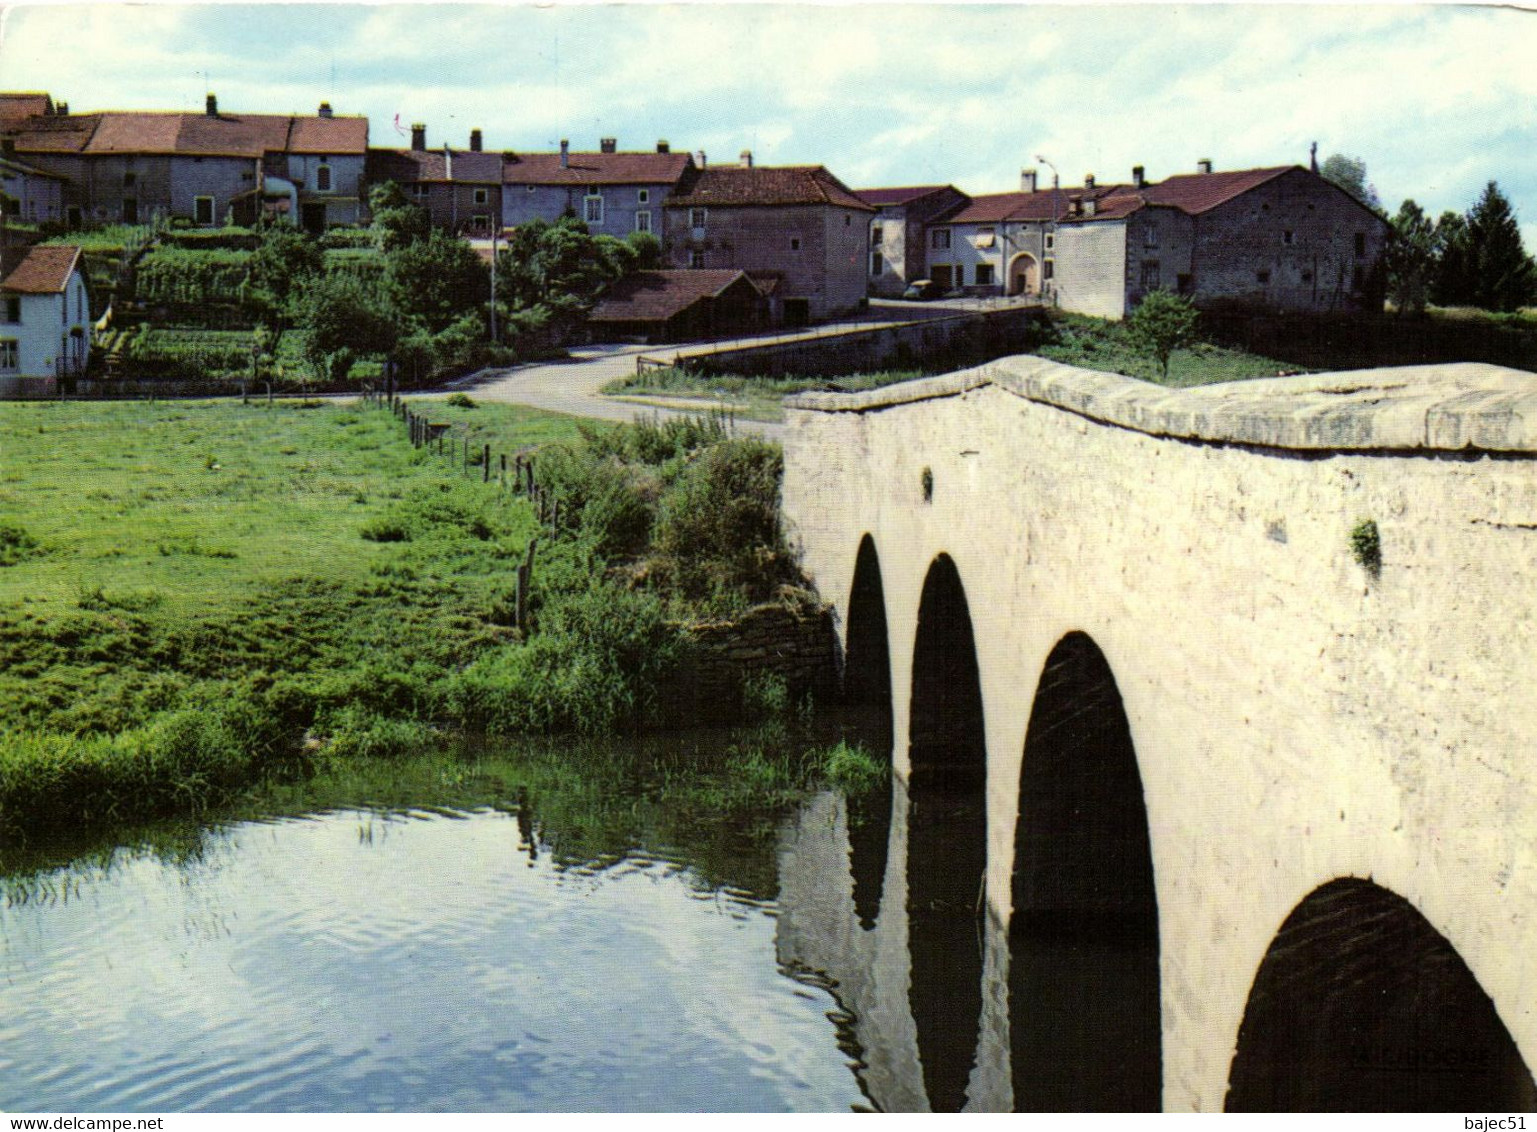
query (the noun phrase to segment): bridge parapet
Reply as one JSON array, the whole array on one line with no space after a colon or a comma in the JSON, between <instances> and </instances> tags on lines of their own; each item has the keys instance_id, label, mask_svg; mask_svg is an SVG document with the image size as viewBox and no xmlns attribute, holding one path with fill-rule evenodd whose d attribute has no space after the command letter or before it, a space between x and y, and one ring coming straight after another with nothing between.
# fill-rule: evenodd
<instances>
[{"instance_id":1,"label":"bridge parapet","mask_svg":"<svg viewBox=\"0 0 1537 1132\"><path fill-rule=\"evenodd\" d=\"M1537 375L1481 363L1389 368L1223 383L1184 389L1169 389L1118 375L1081 369L1032 356L1016 356L952 374L851 394L807 393L786 402L790 409L820 412L868 412L935 398L953 396L990 384L1031 401L1060 408L1100 422L1172 439L1305 451L1422 452L1537 452Z\"/></svg>"}]
</instances>

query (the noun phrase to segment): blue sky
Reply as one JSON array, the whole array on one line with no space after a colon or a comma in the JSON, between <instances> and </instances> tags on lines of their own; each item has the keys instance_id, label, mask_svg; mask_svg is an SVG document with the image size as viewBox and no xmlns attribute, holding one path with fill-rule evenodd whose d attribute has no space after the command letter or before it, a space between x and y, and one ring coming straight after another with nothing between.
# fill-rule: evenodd
<instances>
[{"instance_id":1,"label":"blue sky","mask_svg":"<svg viewBox=\"0 0 1537 1132\"><path fill-rule=\"evenodd\" d=\"M321 99L371 118L373 144L395 144L394 119L427 123L430 143L465 145L472 126L484 129L487 149L547 149L569 136L575 148L595 148L599 136L617 136L622 148L650 148L658 138L730 162L749 147L761 164L824 163L853 186L951 182L971 192L1011 190L1036 153L1049 158L1069 184L1091 171L1102 181L1126 180L1137 163L1154 179L1189 170L1207 156L1221 169L1307 161L1309 143L1365 159L1370 179L1391 210L1408 195L1432 211L1468 208L1488 179L1496 179L1514 202L1531 251L1537 243L1537 12L1498 7L1238 5L828 5L704 4L112 6L25 4L6 8L0 41L0 87L47 89L76 109L199 109L209 88L230 111L312 112Z\"/></svg>"}]
</instances>

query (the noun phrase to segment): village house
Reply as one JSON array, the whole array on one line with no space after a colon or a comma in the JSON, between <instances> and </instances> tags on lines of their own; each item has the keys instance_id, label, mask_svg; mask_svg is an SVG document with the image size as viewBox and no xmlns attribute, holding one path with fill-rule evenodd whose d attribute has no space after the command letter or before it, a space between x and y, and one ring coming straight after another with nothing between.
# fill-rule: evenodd
<instances>
[{"instance_id":1,"label":"village house","mask_svg":"<svg viewBox=\"0 0 1537 1132\"><path fill-rule=\"evenodd\" d=\"M81 259L81 249L74 246L39 246L29 249L14 266L0 274L0 396L47 395L70 386L74 378L84 372L90 355L90 306Z\"/></svg>"},{"instance_id":2,"label":"village house","mask_svg":"<svg viewBox=\"0 0 1537 1132\"><path fill-rule=\"evenodd\" d=\"M665 257L676 268L743 269L768 293L774 320L797 326L864 307L869 257L870 217L877 211L822 166L755 167L750 153L744 152L737 167L708 167L702 161L667 203Z\"/></svg>"},{"instance_id":3,"label":"village house","mask_svg":"<svg viewBox=\"0 0 1537 1132\"><path fill-rule=\"evenodd\" d=\"M869 294L883 297L900 297L910 283L929 278L926 236L927 225L936 223L968 204L968 197L951 185L859 189L856 194L878 210L870 222Z\"/></svg>"},{"instance_id":4,"label":"village house","mask_svg":"<svg viewBox=\"0 0 1537 1132\"><path fill-rule=\"evenodd\" d=\"M537 219L553 221L569 213L586 222L590 233L623 238L633 232L650 232L662 240L664 203L694 164L688 153L673 153L667 141L659 141L654 151L619 151L616 138L603 138L598 152L571 152L568 140L562 139L559 153L504 153L501 167L503 226L510 228Z\"/></svg>"},{"instance_id":5,"label":"village house","mask_svg":"<svg viewBox=\"0 0 1537 1132\"><path fill-rule=\"evenodd\" d=\"M614 284L596 303L588 316L588 326L599 340L638 339L650 342L667 342L726 336L754 331L768 322L767 302L759 288L744 271L737 269L640 270Z\"/></svg>"},{"instance_id":6,"label":"village house","mask_svg":"<svg viewBox=\"0 0 1537 1132\"><path fill-rule=\"evenodd\" d=\"M66 178L26 164L16 159L12 139L0 139L0 213L7 217L31 223L57 222L64 217L63 194Z\"/></svg>"},{"instance_id":7,"label":"village house","mask_svg":"<svg viewBox=\"0 0 1537 1132\"><path fill-rule=\"evenodd\" d=\"M370 148L366 165L366 181L370 186L392 181L399 185L410 200L427 210L433 225L454 233L482 237L489 236L502 216L502 156L483 152L482 132L478 128L470 131L468 150L455 150L446 144L440 149L428 149L425 124L413 124L410 149Z\"/></svg>"},{"instance_id":8,"label":"village house","mask_svg":"<svg viewBox=\"0 0 1537 1132\"><path fill-rule=\"evenodd\" d=\"M128 111L70 115L66 104L55 104L50 112L0 120L0 132L13 144L17 159L64 178L65 219L70 223L146 223L156 215L187 220L198 226L215 226L231 218L249 224L260 214L285 215L311 231L360 222L364 216L362 192L368 133L367 118L336 116L325 102L314 117L222 113L213 94L208 94L203 114Z\"/></svg>"}]
</instances>

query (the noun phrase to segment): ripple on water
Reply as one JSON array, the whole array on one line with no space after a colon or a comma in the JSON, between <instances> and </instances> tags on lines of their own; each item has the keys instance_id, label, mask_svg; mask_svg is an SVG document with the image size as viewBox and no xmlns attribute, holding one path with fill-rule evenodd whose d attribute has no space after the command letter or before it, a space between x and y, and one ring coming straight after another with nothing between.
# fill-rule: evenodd
<instances>
[{"instance_id":1,"label":"ripple on water","mask_svg":"<svg viewBox=\"0 0 1537 1132\"><path fill-rule=\"evenodd\" d=\"M619 855L604 868L557 866L546 851L531 860L513 814L417 809L402 817L355 810L235 826L216 836L199 860L178 865L143 858L56 879L70 899L14 902L0 910L0 1107L30 1110L176 1111L844 1109L863 1100L825 1013L837 1004L780 973L775 960L772 906L744 889L707 890L682 862L657 855Z\"/></svg>"}]
</instances>

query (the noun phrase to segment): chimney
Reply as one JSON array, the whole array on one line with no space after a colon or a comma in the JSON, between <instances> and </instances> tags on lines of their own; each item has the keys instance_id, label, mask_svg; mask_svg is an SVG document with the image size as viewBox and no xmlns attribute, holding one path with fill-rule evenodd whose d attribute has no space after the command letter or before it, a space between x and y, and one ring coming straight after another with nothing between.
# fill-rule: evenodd
<instances>
[{"instance_id":1,"label":"chimney","mask_svg":"<svg viewBox=\"0 0 1537 1132\"><path fill-rule=\"evenodd\" d=\"M1082 200L1082 216L1091 217L1095 215L1097 206L1097 202L1094 198L1090 197Z\"/></svg>"},{"instance_id":2,"label":"chimney","mask_svg":"<svg viewBox=\"0 0 1537 1132\"><path fill-rule=\"evenodd\" d=\"M334 116L330 102L320 102L318 110L318 116L323 119L330 119Z\"/></svg>"},{"instance_id":3,"label":"chimney","mask_svg":"<svg viewBox=\"0 0 1537 1132\"><path fill-rule=\"evenodd\" d=\"M413 123L411 127L411 149L414 151L426 151L426 126L422 123Z\"/></svg>"},{"instance_id":4,"label":"chimney","mask_svg":"<svg viewBox=\"0 0 1537 1132\"><path fill-rule=\"evenodd\" d=\"M705 150L698 150L695 156L695 162L698 167L702 169L707 167L707 156Z\"/></svg>"},{"instance_id":5,"label":"chimney","mask_svg":"<svg viewBox=\"0 0 1537 1132\"><path fill-rule=\"evenodd\" d=\"M1146 186L1145 167L1141 165L1135 165L1132 170L1132 176L1134 185L1137 189L1141 189Z\"/></svg>"},{"instance_id":6,"label":"chimney","mask_svg":"<svg viewBox=\"0 0 1537 1132\"><path fill-rule=\"evenodd\" d=\"M510 164L518 161L516 151L508 150L502 151L502 160L504 164Z\"/></svg>"},{"instance_id":7,"label":"chimney","mask_svg":"<svg viewBox=\"0 0 1537 1132\"><path fill-rule=\"evenodd\" d=\"M56 116L69 116L69 104L66 102L61 102L56 104L54 112Z\"/></svg>"},{"instance_id":8,"label":"chimney","mask_svg":"<svg viewBox=\"0 0 1537 1132\"><path fill-rule=\"evenodd\" d=\"M660 154L670 154L670 143L665 139L659 139L656 144L656 152Z\"/></svg>"},{"instance_id":9,"label":"chimney","mask_svg":"<svg viewBox=\"0 0 1537 1132\"><path fill-rule=\"evenodd\" d=\"M1319 167L1317 159L1317 141L1312 141L1310 148L1310 171L1315 174L1319 174Z\"/></svg>"},{"instance_id":10,"label":"chimney","mask_svg":"<svg viewBox=\"0 0 1537 1132\"><path fill-rule=\"evenodd\" d=\"M483 151L483 142L482 131L479 129L472 129L469 138L469 151L478 153Z\"/></svg>"},{"instance_id":11,"label":"chimney","mask_svg":"<svg viewBox=\"0 0 1537 1132\"><path fill-rule=\"evenodd\" d=\"M1093 173L1085 173L1083 181L1083 185L1086 190L1093 190L1095 186L1095 179Z\"/></svg>"},{"instance_id":12,"label":"chimney","mask_svg":"<svg viewBox=\"0 0 1537 1132\"><path fill-rule=\"evenodd\" d=\"M739 166L744 169L749 169L753 168L753 156L751 150L742 150L739 156Z\"/></svg>"},{"instance_id":13,"label":"chimney","mask_svg":"<svg viewBox=\"0 0 1537 1132\"><path fill-rule=\"evenodd\" d=\"M1033 168L1026 168L1021 170L1021 192L1033 193L1037 191L1037 169Z\"/></svg>"},{"instance_id":14,"label":"chimney","mask_svg":"<svg viewBox=\"0 0 1537 1132\"><path fill-rule=\"evenodd\" d=\"M612 137L600 138L600 152L604 154L613 154L617 152L617 139Z\"/></svg>"},{"instance_id":15,"label":"chimney","mask_svg":"<svg viewBox=\"0 0 1537 1132\"><path fill-rule=\"evenodd\" d=\"M561 139L560 144L560 165L563 169L569 167L569 139Z\"/></svg>"},{"instance_id":16,"label":"chimney","mask_svg":"<svg viewBox=\"0 0 1537 1132\"><path fill-rule=\"evenodd\" d=\"M1203 158L1198 161L1197 166L1197 172L1200 174L1208 174L1212 173L1213 164L1210 158Z\"/></svg>"},{"instance_id":17,"label":"chimney","mask_svg":"<svg viewBox=\"0 0 1537 1132\"><path fill-rule=\"evenodd\" d=\"M215 93L209 93L206 95L205 110L207 117L218 117L218 112L217 99Z\"/></svg>"}]
</instances>

